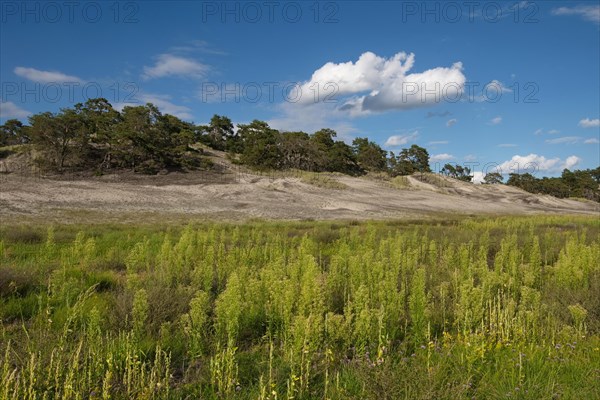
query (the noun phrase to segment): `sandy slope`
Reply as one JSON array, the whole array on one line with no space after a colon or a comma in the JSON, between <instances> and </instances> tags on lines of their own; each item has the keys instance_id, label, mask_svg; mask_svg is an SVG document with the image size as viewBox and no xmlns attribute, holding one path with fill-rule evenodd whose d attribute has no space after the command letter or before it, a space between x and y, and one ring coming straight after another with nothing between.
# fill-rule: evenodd
<instances>
[{"instance_id":1,"label":"sandy slope","mask_svg":"<svg viewBox=\"0 0 600 400\"><path fill-rule=\"evenodd\" d=\"M556 213L600 215L600 207L596 203L533 195L512 187L501 185L477 186L445 178L436 178L433 183L422 182L416 177L409 177L411 187L407 189L395 189L388 183L366 178L355 178L343 176L331 176L349 187L341 190L326 189L306 184L294 177L276 178L246 174L210 175L193 173L150 177L116 175L70 181L28 178L12 174L3 175L0 179L0 218L5 222L27 221L88 222L115 222L202 219L217 219L236 220L252 218L285 219L379 219L413 217L442 214L515 214Z\"/></svg>"}]
</instances>

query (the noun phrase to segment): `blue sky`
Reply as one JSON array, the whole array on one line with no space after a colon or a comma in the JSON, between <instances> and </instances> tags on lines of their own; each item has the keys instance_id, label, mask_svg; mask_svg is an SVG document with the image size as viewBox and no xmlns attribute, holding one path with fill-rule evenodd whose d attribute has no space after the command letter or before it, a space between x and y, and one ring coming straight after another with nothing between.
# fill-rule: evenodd
<instances>
[{"instance_id":1,"label":"blue sky","mask_svg":"<svg viewBox=\"0 0 600 400\"><path fill-rule=\"evenodd\" d=\"M504 172L525 171L554 176L564 168L595 168L600 162L600 1L476 2L349 1L339 2L215 2L211 1L81 2L1 2L0 40L1 122L9 118L27 119L33 112L54 111L100 94L118 108L152 101L163 111L197 123L206 123L214 113L228 115L236 124L262 118L278 129L312 131L331 126L345 141L364 135L389 150L397 150L415 143L428 148L433 161L467 163L481 173L499 164Z\"/></svg>"}]
</instances>

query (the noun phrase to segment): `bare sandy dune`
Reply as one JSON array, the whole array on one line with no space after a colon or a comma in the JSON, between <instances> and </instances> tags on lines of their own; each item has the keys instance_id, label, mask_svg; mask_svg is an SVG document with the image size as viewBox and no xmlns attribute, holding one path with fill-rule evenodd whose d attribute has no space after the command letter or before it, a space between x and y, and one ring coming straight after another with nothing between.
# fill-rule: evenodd
<instances>
[{"instance_id":1,"label":"bare sandy dune","mask_svg":"<svg viewBox=\"0 0 600 400\"><path fill-rule=\"evenodd\" d=\"M433 177L433 183L423 182L417 177L409 177L410 188L397 190L388 183L372 179L330 175L329 179L335 179L346 185L346 189L327 189L303 183L301 179L293 177L273 177L244 174L208 175L204 172L150 177L119 175L72 180L35 179L12 174L2 175L0 182L0 218L5 223L49 221L66 223L87 222L149 222L171 220L185 221L191 219L230 220L242 220L254 218L295 220L304 219L382 219L422 217L444 214L465 214L518 215L547 213L600 215L600 205L592 202L533 195L513 187L501 185L478 186L441 177Z\"/></svg>"}]
</instances>

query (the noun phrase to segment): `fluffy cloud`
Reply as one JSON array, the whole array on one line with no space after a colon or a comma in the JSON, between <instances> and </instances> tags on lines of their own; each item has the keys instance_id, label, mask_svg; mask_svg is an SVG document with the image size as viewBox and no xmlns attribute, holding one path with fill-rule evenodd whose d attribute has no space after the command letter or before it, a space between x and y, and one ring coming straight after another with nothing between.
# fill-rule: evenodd
<instances>
[{"instance_id":1,"label":"fluffy cloud","mask_svg":"<svg viewBox=\"0 0 600 400\"><path fill-rule=\"evenodd\" d=\"M0 102L0 119L21 118L25 118L32 113L19 107L12 102L8 101L6 102Z\"/></svg>"},{"instance_id":2,"label":"fluffy cloud","mask_svg":"<svg viewBox=\"0 0 600 400\"><path fill-rule=\"evenodd\" d=\"M502 117L498 116L490 120L490 124L494 125L498 125L499 124L502 122Z\"/></svg>"},{"instance_id":3,"label":"fluffy cloud","mask_svg":"<svg viewBox=\"0 0 600 400\"><path fill-rule=\"evenodd\" d=\"M451 119L447 121L446 125L447 127L451 127L457 123L459 121L456 119Z\"/></svg>"},{"instance_id":4,"label":"fluffy cloud","mask_svg":"<svg viewBox=\"0 0 600 400\"><path fill-rule=\"evenodd\" d=\"M471 181L476 184L480 184L484 182L484 179L485 175L483 172L479 171L475 171L472 173L473 177ZM494 171L489 171L492 172Z\"/></svg>"},{"instance_id":5,"label":"fluffy cloud","mask_svg":"<svg viewBox=\"0 0 600 400\"><path fill-rule=\"evenodd\" d=\"M336 63L331 62L327 63L313 73L311 79L300 86L302 93L313 93L318 89L321 93L329 87L330 91L335 90L336 98L343 97L343 104L339 109L348 112L353 116L363 115L390 110L403 110L437 104L446 100L456 101L462 93L466 79L462 72L462 63L458 62L449 67L439 67L416 73L409 73L415 64L415 54L399 53L388 59L378 56L370 51L362 54L356 62ZM315 101L315 96L302 96L299 104L307 104ZM324 95L316 98L316 102L325 101Z\"/></svg>"},{"instance_id":6,"label":"fluffy cloud","mask_svg":"<svg viewBox=\"0 0 600 400\"><path fill-rule=\"evenodd\" d=\"M160 78L170 76L180 76L185 77L200 78L205 75L209 68L205 65L190 59L170 54L162 54L157 57L157 60L154 66L144 66L143 71L142 78L147 80L149 79Z\"/></svg>"},{"instance_id":7,"label":"fluffy cloud","mask_svg":"<svg viewBox=\"0 0 600 400\"><path fill-rule=\"evenodd\" d=\"M533 153L526 156L516 155L509 160L502 163L497 167L498 171L504 174L515 173L523 173L527 172L531 173L544 172L555 172L560 171L566 168L570 169L579 164L581 160L579 157L573 155L566 158L564 161L559 158L552 158L550 159Z\"/></svg>"},{"instance_id":8,"label":"fluffy cloud","mask_svg":"<svg viewBox=\"0 0 600 400\"><path fill-rule=\"evenodd\" d=\"M583 128L593 128L600 127L600 119L592 119L587 118L580 120L578 125Z\"/></svg>"},{"instance_id":9,"label":"fluffy cloud","mask_svg":"<svg viewBox=\"0 0 600 400\"><path fill-rule=\"evenodd\" d=\"M578 143L581 138L576 136L569 136L565 137L561 137L553 139L546 140L545 142L549 144L573 144Z\"/></svg>"},{"instance_id":10,"label":"fluffy cloud","mask_svg":"<svg viewBox=\"0 0 600 400\"><path fill-rule=\"evenodd\" d=\"M21 67L17 67L13 70L16 75L34 82L43 84L52 83L77 82L81 83L83 80L75 76L68 75L57 71L47 71L39 70L32 68Z\"/></svg>"},{"instance_id":11,"label":"fluffy cloud","mask_svg":"<svg viewBox=\"0 0 600 400\"><path fill-rule=\"evenodd\" d=\"M434 162L433 163L446 161L456 158L452 155L447 153L444 153L440 154L432 155L430 158L430 162Z\"/></svg>"},{"instance_id":12,"label":"fluffy cloud","mask_svg":"<svg viewBox=\"0 0 600 400\"><path fill-rule=\"evenodd\" d=\"M582 17L585 20L593 22L600 24L600 5L580 5L573 7L560 7L552 10L552 14L561 16L568 15L574 15Z\"/></svg>"},{"instance_id":13,"label":"fluffy cloud","mask_svg":"<svg viewBox=\"0 0 600 400\"><path fill-rule=\"evenodd\" d=\"M387 147L395 147L405 145L409 143L414 142L418 136L418 131L414 131L414 132L406 134L400 135L394 135L389 137L385 143L386 148Z\"/></svg>"}]
</instances>

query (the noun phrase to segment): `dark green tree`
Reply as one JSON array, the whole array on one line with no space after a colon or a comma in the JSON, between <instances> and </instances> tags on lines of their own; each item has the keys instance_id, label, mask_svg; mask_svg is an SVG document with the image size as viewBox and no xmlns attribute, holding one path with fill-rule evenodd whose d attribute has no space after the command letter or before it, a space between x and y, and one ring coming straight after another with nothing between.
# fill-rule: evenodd
<instances>
[{"instance_id":1,"label":"dark green tree","mask_svg":"<svg viewBox=\"0 0 600 400\"><path fill-rule=\"evenodd\" d=\"M351 175L356 175L361 173L362 171L356 159L356 157L351 147L342 141L336 141L329 150L327 159L329 160L327 170L334 172L338 172Z\"/></svg>"},{"instance_id":2,"label":"dark green tree","mask_svg":"<svg viewBox=\"0 0 600 400\"><path fill-rule=\"evenodd\" d=\"M234 141L236 136L233 123L228 117L215 114L211 119L209 126L205 127L207 140L207 144L213 148L220 151L228 150L233 151L237 150L236 146L230 142Z\"/></svg>"},{"instance_id":3,"label":"dark green tree","mask_svg":"<svg viewBox=\"0 0 600 400\"><path fill-rule=\"evenodd\" d=\"M238 125L238 134L243 144L243 151L240 158L241 162L258 169L276 169L281 166L282 154L279 145L279 133L277 130L270 128L268 124L263 121L255 120L249 124L245 124Z\"/></svg>"},{"instance_id":4,"label":"dark green tree","mask_svg":"<svg viewBox=\"0 0 600 400\"><path fill-rule=\"evenodd\" d=\"M22 122L16 119L9 119L2 125L0 125L0 146L12 145L21 144L25 144L30 142L30 138L29 127L22 124Z\"/></svg>"},{"instance_id":5,"label":"dark green tree","mask_svg":"<svg viewBox=\"0 0 600 400\"><path fill-rule=\"evenodd\" d=\"M502 184L503 182L504 177L500 173L496 172L490 172L485 175L483 183L488 184Z\"/></svg>"},{"instance_id":6,"label":"dark green tree","mask_svg":"<svg viewBox=\"0 0 600 400\"><path fill-rule=\"evenodd\" d=\"M280 135L280 147L282 158L282 168L288 168L312 171L316 170L317 165L317 161L319 157L319 151L315 143L310 140L310 135L304 132L285 132Z\"/></svg>"},{"instance_id":7,"label":"dark green tree","mask_svg":"<svg viewBox=\"0 0 600 400\"><path fill-rule=\"evenodd\" d=\"M92 163L101 170L111 168L113 157L113 149L115 142L116 127L121 121L121 116L119 112L113 109L112 105L105 98L98 98L94 99L88 99L84 104L80 103L75 105L75 110L80 116L82 123L83 135L87 136L86 147L79 151L87 153L85 157L88 164Z\"/></svg>"},{"instance_id":8,"label":"dark green tree","mask_svg":"<svg viewBox=\"0 0 600 400\"><path fill-rule=\"evenodd\" d=\"M452 178L467 182L471 182L474 175L471 175L471 171L469 167L464 167L458 164L455 166L449 163L446 163L440 172L445 175Z\"/></svg>"},{"instance_id":9,"label":"dark green tree","mask_svg":"<svg viewBox=\"0 0 600 400\"><path fill-rule=\"evenodd\" d=\"M381 147L367 138L355 138L352 143L354 152L359 166L364 169L370 171L385 171L387 164L386 156L387 154L385 150L381 149Z\"/></svg>"},{"instance_id":10,"label":"dark green tree","mask_svg":"<svg viewBox=\"0 0 600 400\"><path fill-rule=\"evenodd\" d=\"M49 112L34 115L29 118L31 129L32 142L36 145L42 155L42 161L49 166L58 170L59 172L64 170L68 163L72 166L79 165L80 150L86 146L86 138L83 132L83 126L81 117L74 109L63 109L57 114L53 114Z\"/></svg>"},{"instance_id":11,"label":"dark green tree","mask_svg":"<svg viewBox=\"0 0 600 400\"><path fill-rule=\"evenodd\" d=\"M429 155L426 149L415 144L408 149L404 148L392 163L394 168L390 170L391 175L395 176L400 175L408 175L419 172L422 173L431 172L429 164Z\"/></svg>"}]
</instances>

